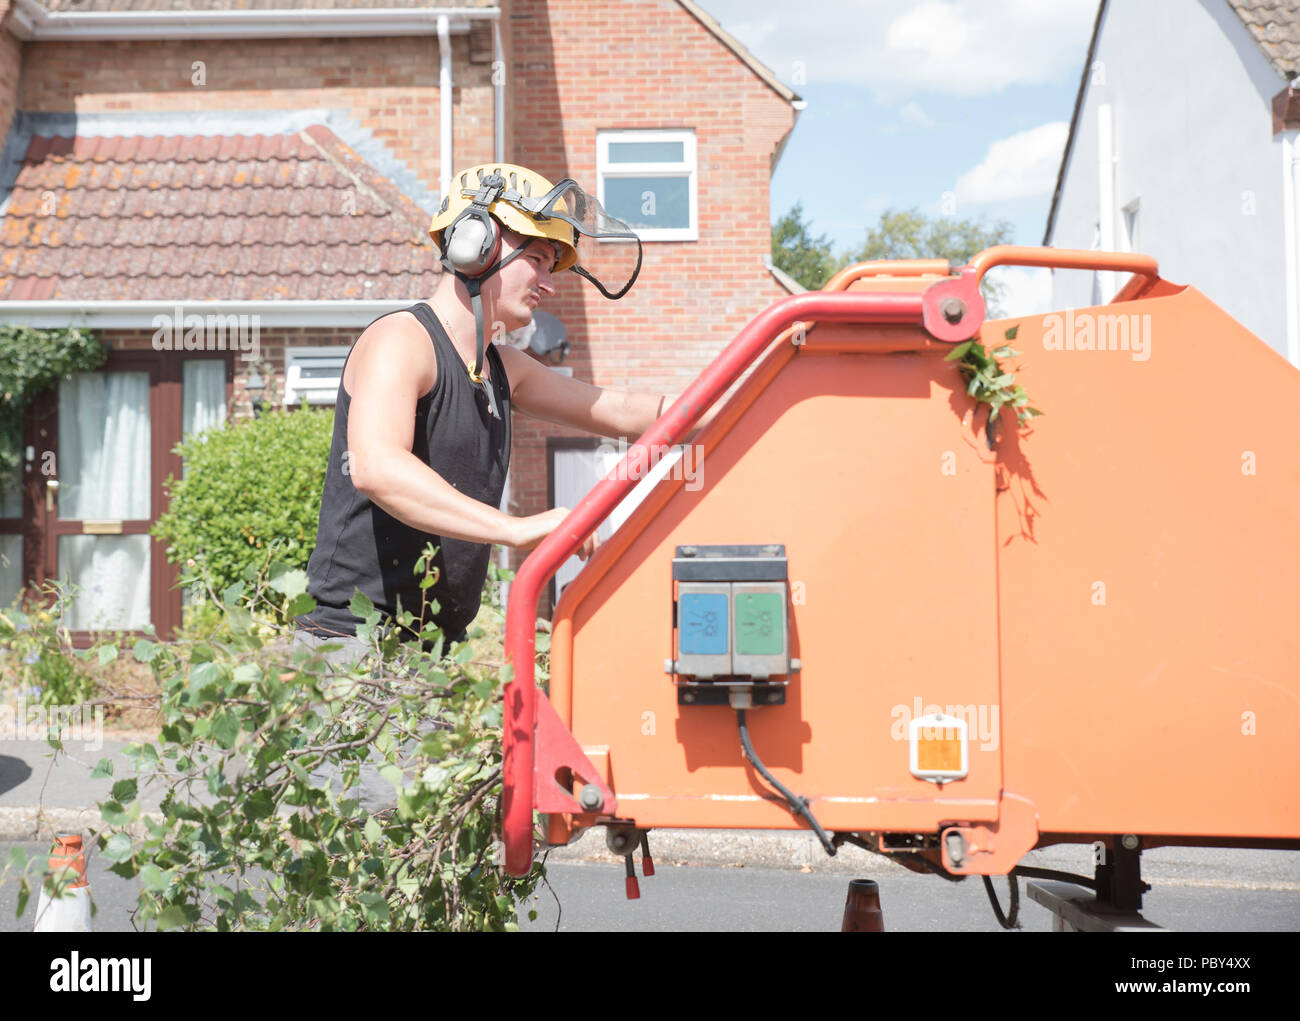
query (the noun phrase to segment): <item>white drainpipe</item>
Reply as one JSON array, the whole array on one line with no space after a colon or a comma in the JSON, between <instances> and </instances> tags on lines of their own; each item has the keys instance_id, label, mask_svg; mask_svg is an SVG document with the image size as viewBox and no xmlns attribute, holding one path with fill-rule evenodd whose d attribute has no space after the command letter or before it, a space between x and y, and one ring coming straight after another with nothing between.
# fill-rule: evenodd
<instances>
[{"instance_id":1,"label":"white drainpipe","mask_svg":"<svg viewBox=\"0 0 1300 1021\"><path fill-rule=\"evenodd\" d=\"M437 19L437 32L440 54L440 75L439 79L440 109L439 169L440 181L440 199L450 194L452 175L454 171L453 134L452 129L453 105L452 54L448 18L444 15Z\"/></svg>"},{"instance_id":2,"label":"white drainpipe","mask_svg":"<svg viewBox=\"0 0 1300 1021\"><path fill-rule=\"evenodd\" d=\"M1115 197L1115 163L1111 104L1102 103L1097 108L1098 141L1099 221L1099 247L1102 252L1115 252L1115 228L1116 220ZM1115 273L1108 271L1098 273L1102 303L1108 303L1116 294Z\"/></svg>"},{"instance_id":3,"label":"white drainpipe","mask_svg":"<svg viewBox=\"0 0 1300 1021\"><path fill-rule=\"evenodd\" d=\"M506 69L499 20L494 20L492 26L494 54L493 76L494 96L494 161L500 163L506 161L505 152L505 105Z\"/></svg>"},{"instance_id":4,"label":"white drainpipe","mask_svg":"<svg viewBox=\"0 0 1300 1021\"><path fill-rule=\"evenodd\" d=\"M1284 270L1286 313L1286 356L1293 365L1300 369L1300 200L1300 138L1300 131L1290 130L1280 134L1283 163L1283 184L1285 256Z\"/></svg>"}]
</instances>

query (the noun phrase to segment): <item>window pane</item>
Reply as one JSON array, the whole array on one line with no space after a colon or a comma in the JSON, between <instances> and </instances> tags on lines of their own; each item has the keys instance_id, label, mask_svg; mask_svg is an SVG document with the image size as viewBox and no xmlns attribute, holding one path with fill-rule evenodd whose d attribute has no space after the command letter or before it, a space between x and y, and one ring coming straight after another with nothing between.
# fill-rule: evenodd
<instances>
[{"instance_id":1,"label":"window pane","mask_svg":"<svg viewBox=\"0 0 1300 1021\"><path fill-rule=\"evenodd\" d=\"M144 372L115 372L111 373L80 373L60 384L59 409L58 473L61 484L58 497L59 517L64 520L149 519L151 501L149 391L149 375Z\"/></svg>"},{"instance_id":2,"label":"window pane","mask_svg":"<svg viewBox=\"0 0 1300 1021\"><path fill-rule=\"evenodd\" d=\"M689 177L684 175L679 177L605 177L605 207L611 215L623 220L634 228L687 228L691 227L689 212Z\"/></svg>"},{"instance_id":3,"label":"window pane","mask_svg":"<svg viewBox=\"0 0 1300 1021\"><path fill-rule=\"evenodd\" d=\"M16 466L11 474L4 481L4 485L0 487L0 517L6 517L13 518L22 516L22 494L21 489L23 478L22 464ZM19 449L23 450L20 444Z\"/></svg>"},{"instance_id":4,"label":"window pane","mask_svg":"<svg viewBox=\"0 0 1300 1021\"><path fill-rule=\"evenodd\" d=\"M17 466L8 479L0 497L0 517L16 518L22 516L22 466Z\"/></svg>"},{"instance_id":5,"label":"window pane","mask_svg":"<svg viewBox=\"0 0 1300 1021\"><path fill-rule=\"evenodd\" d=\"M685 159L684 142L662 141L648 141L644 142L609 142L609 163L645 163L649 162L680 163Z\"/></svg>"},{"instance_id":6,"label":"window pane","mask_svg":"<svg viewBox=\"0 0 1300 1021\"><path fill-rule=\"evenodd\" d=\"M188 360L183 365L183 414L182 431L184 435L200 432L219 426L226 420L225 384L226 376L226 366L224 360Z\"/></svg>"},{"instance_id":7,"label":"window pane","mask_svg":"<svg viewBox=\"0 0 1300 1021\"><path fill-rule=\"evenodd\" d=\"M143 627L150 623L150 538L146 535L106 536L73 535L58 537L58 576L61 583L74 585L79 589L64 618L62 625L74 630L120 630Z\"/></svg>"},{"instance_id":8,"label":"window pane","mask_svg":"<svg viewBox=\"0 0 1300 1021\"><path fill-rule=\"evenodd\" d=\"M0 534L0 608L8 607L15 599L21 586L22 568L23 536L11 534Z\"/></svg>"}]
</instances>

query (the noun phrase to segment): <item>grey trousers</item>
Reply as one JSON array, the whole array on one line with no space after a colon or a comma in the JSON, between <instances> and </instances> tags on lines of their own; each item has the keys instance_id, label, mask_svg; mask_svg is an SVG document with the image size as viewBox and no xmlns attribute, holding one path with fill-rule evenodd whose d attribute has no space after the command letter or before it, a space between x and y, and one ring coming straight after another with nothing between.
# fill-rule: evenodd
<instances>
[{"instance_id":1,"label":"grey trousers","mask_svg":"<svg viewBox=\"0 0 1300 1021\"><path fill-rule=\"evenodd\" d=\"M354 636L322 636L299 628L294 634L293 647L295 651L301 648L315 649L325 644L341 644L342 648L324 653L324 659L333 665L347 667L357 662L369 650L369 646Z\"/></svg>"},{"instance_id":2,"label":"grey trousers","mask_svg":"<svg viewBox=\"0 0 1300 1021\"><path fill-rule=\"evenodd\" d=\"M371 650L370 646L353 636L322 636L300 629L295 631L293 649L305 648L314 649L326 644L341 644L342 648L323 653L323 658L334 667L346 668L354 664ZM393 784L379 775L377 766L382 764L382 758L371 748L370 761L360 767L360 787L352 789L350 796L358 798L370 813L393 806L397 803ZM309 773L314 783L323 783L336 793L340 793L342 768L330 765L323 765Z\"/></svg>"}]
</instances>

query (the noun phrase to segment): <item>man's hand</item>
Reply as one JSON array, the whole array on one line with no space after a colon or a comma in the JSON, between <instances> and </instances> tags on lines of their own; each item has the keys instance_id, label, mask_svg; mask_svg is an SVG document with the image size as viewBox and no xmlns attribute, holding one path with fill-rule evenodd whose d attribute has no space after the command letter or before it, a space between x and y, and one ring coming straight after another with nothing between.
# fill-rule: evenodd
<instances>
[{"instance_id":1,"label":"man's hand","mask_svg":"<svg viewBox=\"0 0 1300 1021\"><path fill-rule=\"evenodd\" d=\"M534 548L561 523L570 512L568 508L555 508L548 511L535 515L513 519L515 531L511 545L518 549L529 550ZM599 536L593 533L584 540L577 553L580 559L586 561L599 545Z\"/></svg>"}]
</instances>

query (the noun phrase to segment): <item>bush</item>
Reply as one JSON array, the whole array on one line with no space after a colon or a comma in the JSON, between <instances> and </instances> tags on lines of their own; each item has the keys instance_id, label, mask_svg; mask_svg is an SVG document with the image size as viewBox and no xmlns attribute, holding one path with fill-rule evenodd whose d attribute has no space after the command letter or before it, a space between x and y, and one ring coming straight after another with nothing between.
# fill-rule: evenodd
<instances>
[{"instance_id":1,"label":"bush","mask_svg":"<svg viewBox=\"0 0 1300 1021\"><path fill-rule=\"evenodd\" d=\"M0 611L0 649L5 655L0 661L0 689L14 688L21 697L36 696L42 705L78 705L95 697L97 686L87 650L74 650L67 630L58 627L63 614L72 599L72 593L51 584L41 588L40 596L50 600L50 605L43 605L35 598L26 613L18 604Z\"/></svg>"},{"instance_id":2,"label":"bush","mask_svg":"<svg viewBox=\"0 0 1300 1021\"><path fill-rule=\"evenodd\" d=\"M114 873L139 883L137 921L158 929L275 930L499 930L516 928L516 905L545 875L540 865L519 881L499 870L495 838L501 789L502 667L499 645L478 632L444 656L442 638L431 623L421 633L433 652L379 629L379 613L357 592L352 610L365 620L357 634L374 649L368 660L348 669L329 666L320 650L291 650L289 629L275 622L311 609L304 571L275 564L226 592L219 601L229 626L224 640L160 643L140 638L132 656L151 667L161 692L163 724L159 741L134 744L124 750L137 775L114 778L110 800L98 805L105 824L91 839ZM371 762L392 788L394 808L365 807L360 796L360 769ZM20 915L32 891L31 863L16 855L9 868L20 873ZM160 813L145 813L140 799L152 791L162 795ZM113 775L113 761L103 758L92 776Z\"/></svg>"},{"instance_id":3,"label":"bush","mask_svg":"<svg viewBox=\"0 0 1300 1021\"><path fill-rule=\"evenodd\" d=\"M214 595L239 582L247 569L264 564L267 552L275 543L277 559L304 569L314 547L320 504L333 430L333 410L305 410L276 411L187 438L178 449L186 464L185 478L168 477L169 507L156 523L151 533L167 544L167 559L186 566L186 583L201 575L210 581Z\"/></svg>"}]
</instances>

